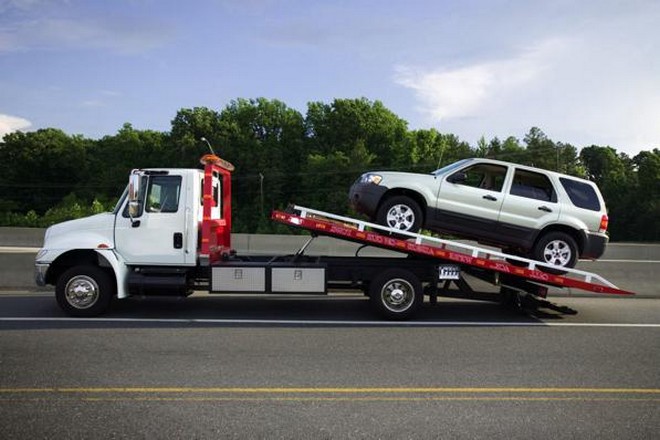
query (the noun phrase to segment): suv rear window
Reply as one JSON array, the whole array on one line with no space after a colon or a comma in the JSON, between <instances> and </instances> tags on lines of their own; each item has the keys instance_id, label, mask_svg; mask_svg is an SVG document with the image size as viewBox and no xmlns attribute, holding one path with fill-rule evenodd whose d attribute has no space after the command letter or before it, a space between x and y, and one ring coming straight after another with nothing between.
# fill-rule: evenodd
<instances>
[{"instance_id":1,"label":"suv rear window","mask_svg":"<svg viewBox=\"0 0 660 440\"><path fill-rule=\"evenodd\" d=\"M566 178L560 178L559 180L569 196L572 203L579 208L595 211L600 211L601 207L598 197L593 187L587 183L581 182Z\"/></svg>"}]
</instances>

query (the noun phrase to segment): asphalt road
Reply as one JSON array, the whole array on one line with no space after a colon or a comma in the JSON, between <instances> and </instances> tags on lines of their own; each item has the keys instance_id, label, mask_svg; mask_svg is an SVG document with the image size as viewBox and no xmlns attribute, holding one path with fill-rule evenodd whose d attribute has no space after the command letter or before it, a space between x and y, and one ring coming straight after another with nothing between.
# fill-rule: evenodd
<instances>
[{"instance_id":1,"label":"asphalt road","mask_svg":"<svg viewBox=\"0 0 660 440\"><path fill-rule=\"evenodd\" d=\"M374 320L364 299L342 296L314 299L255 299L196 296L186 299L132 299L116 304L111 313L98 320L67 319L57 307L51 295L16 292L0 293L0 414L2 438L486 438L544 438L653 439L660 430L660 300L635 298L554 298L556 302L578 312L568 315L548 309L529 316L494 304L443 299L437 306L426 305L419 319L411 323L386 323Z\"/></svg>"}]
</instances>

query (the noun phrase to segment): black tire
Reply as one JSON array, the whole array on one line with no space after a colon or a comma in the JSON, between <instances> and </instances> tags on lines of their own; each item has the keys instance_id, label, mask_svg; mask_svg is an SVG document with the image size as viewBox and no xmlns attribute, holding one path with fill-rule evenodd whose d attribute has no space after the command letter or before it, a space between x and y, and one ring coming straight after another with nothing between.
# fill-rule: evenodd
<instances>
[{"instance_id":1,"label":"black tire","mask_svg":"<svg viewBox=\"0 0 660 440\"><path fill-rule=\"evenodd\" d=\"M370 283L369 294L370 302L375 312L386 319L393 320L404 320L409 319L415 315L423 302L423 291L421 283L417 277L409 271L401 269L390 269L376 276Z\"/></svg>"},{"instance_id":2,"label":"black tire","mask_svg":"<svg viewBox=\"0 0 660 440\"><path fill-rule=\"evenodd\" d=\"M56 287L56 297L58 305L69 315L79 317L88 317L100 315L108 309L115 292L115 285L108 273L97 266L75 266L64 272L59 278Z\"/></svg>"},{"instance_id":3,"label":"black tire","mask_svg":"<svg viewBox=\"0 0 660 440\"><path fill-rule=\"evenodd\" d=\"M397 229L401 231L416 233L421 229L423 221L423 213L419 204L414 200L407 196L393 196L384 201L378 210L376 217L376 222L384 226Z\"/></svg>"},{"instance_id":4,"label":"black tire","mask_svg":"<svg viewBox=\"0 0 660 440\"><path fill-rule=\"evenodd\" d=\"M576 241L569 235L563 232L554 231L541 236L537 241L532 251L532 258L539 261L557 266L559 268L573 268L577 263L579 254L579 250ZM556 270L543 267L539 267L540 270L550 273L557 274L565 274L566 272L559 269Z\"/></svg>"}]
</instances>

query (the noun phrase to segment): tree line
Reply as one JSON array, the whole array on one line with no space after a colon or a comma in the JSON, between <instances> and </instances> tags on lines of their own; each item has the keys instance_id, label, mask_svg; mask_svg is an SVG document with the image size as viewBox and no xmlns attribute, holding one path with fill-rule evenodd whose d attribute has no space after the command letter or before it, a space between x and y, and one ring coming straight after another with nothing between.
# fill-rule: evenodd
<instances>
[{"instance_id":1,"label":"tree line","mask_svg":"<svg viewBox=\"0 0 660 440\"><path fill-rule=\"evenodd\" d=\"M61 221L111 209L125 186L130 169L152 167L196 167L201 155L208 151L202 137L210 141L218 154L237 166L233 178L234 232L269 233L283 230L269 219L270 211L294 203L344 215L351 215L347 197L348 188L362 172L378 169L428 172L460 159L470 157L487 157L553 170L593 180L599 185L609 210L611 239L615 241L660 241L660 150L644 151L632 157L609 146L589 146L579 151L575 146L551 140L538 127L532 127L522 140L512 136L505 139L481 139L474 147L452 134L441 133L434 129L409 130L407 123L379 102L365 99L335 99L331 103L309 102L305 115L279 101L261 98L234 100L220 111L203 107L180 109L171 123L171 131L135 130L128 122L114 135L91 139L52 128L6 134L0 145L0 226L46 226Z\"/></svg>"}]
</instances>

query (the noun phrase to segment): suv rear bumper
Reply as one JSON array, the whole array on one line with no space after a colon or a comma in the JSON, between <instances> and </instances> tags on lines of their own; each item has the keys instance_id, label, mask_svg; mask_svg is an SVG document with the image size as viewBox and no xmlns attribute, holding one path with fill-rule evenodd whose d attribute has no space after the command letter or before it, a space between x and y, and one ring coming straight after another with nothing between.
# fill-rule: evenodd
<instances>
[{"instance_id":1,"label":"suv rear bumper","mask_svg":"<svg viewBox=\"0 0 660 440\"><path fill-rule=\"evenodd\" d=\"M609 238L606 234L596 233L587 233L585 239L584 248L580 257L587 259L596 259L600 258L603 254L607 245Z\"/></svg>"}]
</instances>

